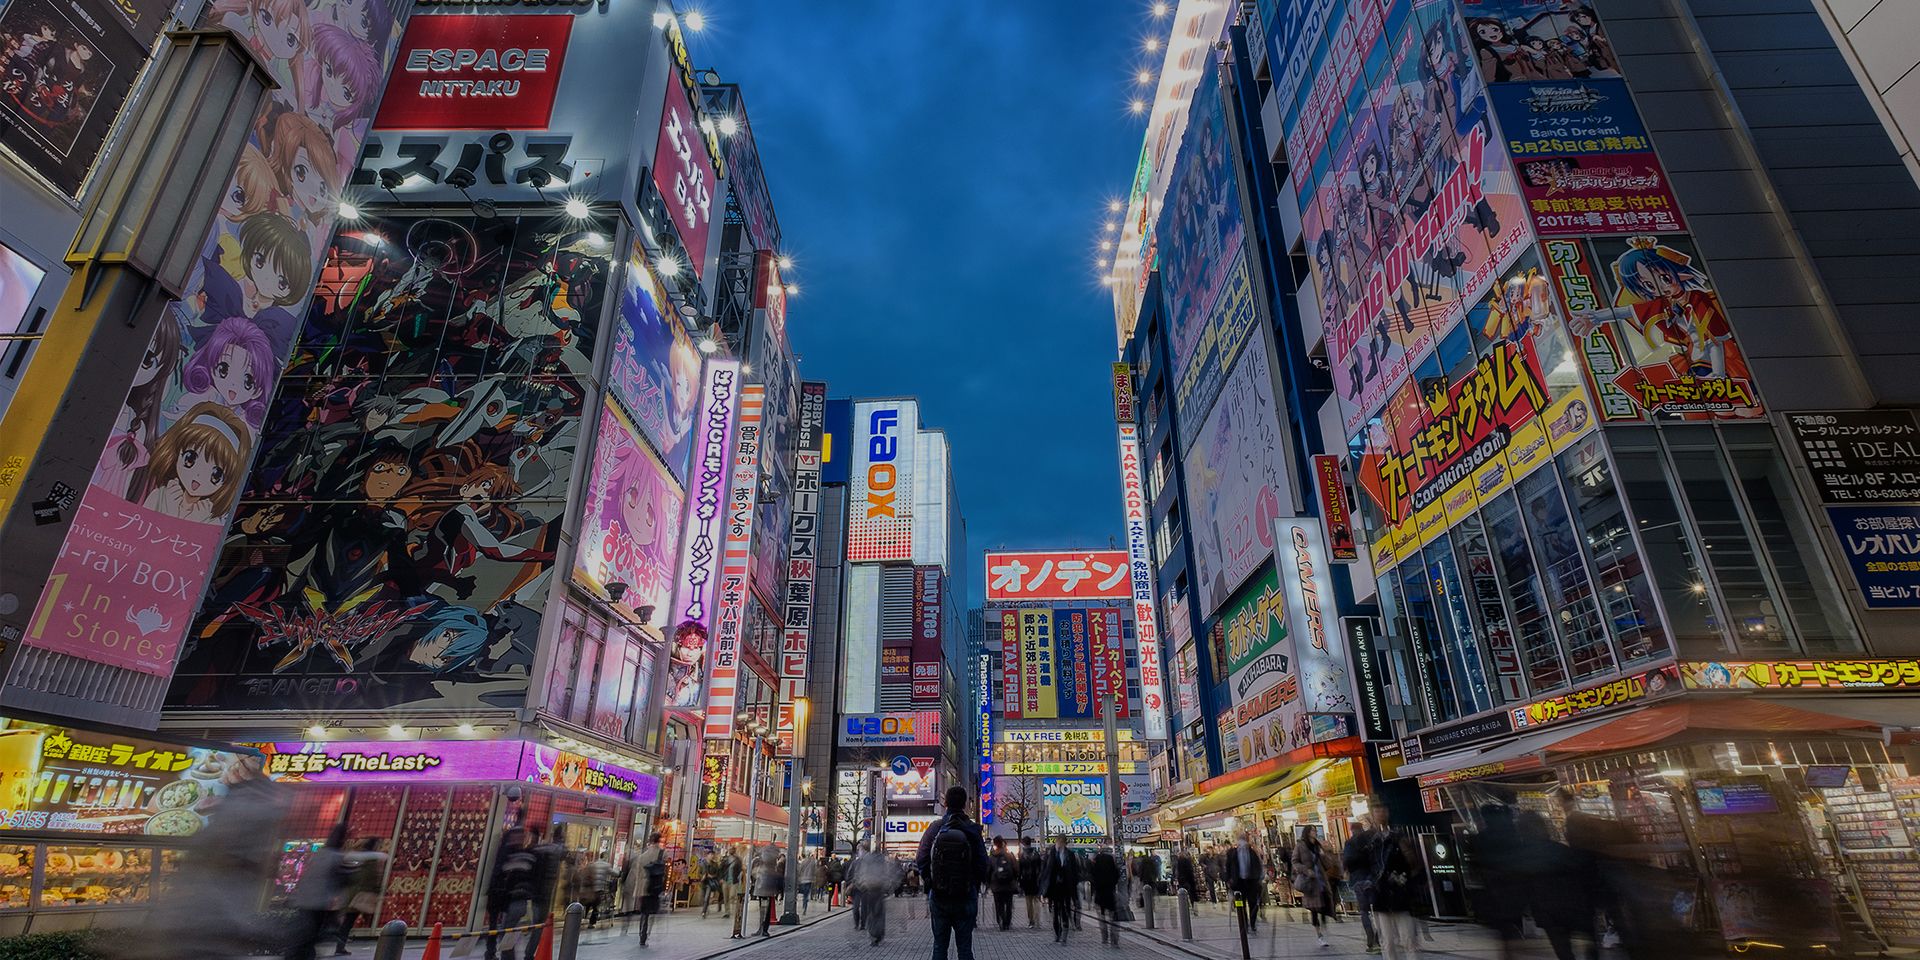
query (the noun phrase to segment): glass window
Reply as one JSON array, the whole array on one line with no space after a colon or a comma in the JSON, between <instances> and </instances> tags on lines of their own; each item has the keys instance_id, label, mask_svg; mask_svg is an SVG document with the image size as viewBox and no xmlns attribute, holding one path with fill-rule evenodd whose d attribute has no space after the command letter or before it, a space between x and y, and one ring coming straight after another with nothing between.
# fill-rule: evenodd
<instances>
[{"instance_id":1,"label":"glass window","mask_svg":"<svg viewBox=\"0 0 1920 960\"><path fill-rule=\"evenodd\" d=\"M569 602L564 608L564 619L558 638L546 702L547 708L553 715L564 718L569 714L574 697L578 672L582 628L581 621L582 613Z\"/></svg>"},{"instance_id":2,"label":"glass window","mask_svg":"<svg viewBox=\"0 0 1920 960\"><path fill-rule=\"evenodd\" d=\"M1404 665L1406 661L1400 643L1391 642L1387 644L1391 666L1388 677L1390 694L1394 702L1416 711L1423 709L1423 702L1415 697L1414 690L1417 680ZM1405 642L1395 576L1389 572L1379 578L1376 594L1389 637Z\"/></svg>"},{"instance_id":3,"label":"glass window","mask_svg":"<svg viewBox=\"0 0 1920 960\"><path fill-rule=\"evenodd\" d=\"M104 906L144 903L149 899L154 849L145 847L94 846L50 846L46 848L46 860L40 907Z\"/></svg>"},{"instance_id":4,"label":"glass window","mask_svg":"<svg viewBox=\"0 0 1920 960\"><path fill-rule=\"evenodd\" d=\"M1616 670L1618 662L1593 597L1593 586L1554 470L1538 470L1515 484L1540 568L1548 602L1556 617L1574 682Z\"/></svg>"},{"instance_id":5,"label":"glass window","mask_svg":"<svg viewBox=\"0 0 1920 960\"><path fill-rule=\"evenodd\" d=\"M1448 533L1455 546L1464 591L1493 670L1496 692L1501 702L1517 702L1527 698L1527 689L1506 606L1494 568L1494 562L1485 531L1478 516L1469 516Z\"/></svg>"},{"instance_id":6,"label":"glass window","mask_svg":"<svg viewBox=\"0 0 1920 960\"><path fill-rule=\"evenodd\" d=\"M595 622L587 625L582 629L574 670L571 674L573 685L569 695L569 705L564 717L571 722L584 727L590 726L594 690L598 688L604 641L601 624Z\"/></svg>"},{"instance_id":7,"label":"glass window","mask_svg":"<svg viewBox=\"0 0 1920 960\"><path fill-rule=\"evenodd\" d=\"M1726 639L1695 540L1678 507L1669 472L1650 431L1638 439L1629 431L1612 443L1619 483L1635 518L1653 583L1658 589L1675 646L1682 657L1717 657L1727 653Z\"/></svg>"},{"instance_id":8,"label":"glass window","mask_svg":"<svg viewBox=\"0 0 1920 960\"><path fill-rule=\"evenodd\" d=\"M0 909L16 909L28 907L37 848L30 844L0 844Z\"/></svg>"},{"instance_id":9,"label":"glass window","mask_svg":"<svg viewBox=\"0 0 1920 960\"><path fill-rule=\"evenodd\" d=\"M1815 536L1788 476L1781 452L1771 441L1770 430L1761 433L1762 446L1745 446L1728 430L1730 460L1753 516L1752 530L1760 537L1766 556L1771 562L1804 653L1857 653L1862 646L1827 565L1807 558L1820 556Z\"/></svg>"},{"instance_id":10,"label":"glass window","mask_svg":"<svg viewBox=\"0 0 1920 960\"><path fill-rule=\"evenodd\" d=\"M1704 552L1726 608L1738 650L1744 653L1773 653L1789 651L1784 622L1759 559L1759 551L1750 536L1749 525L1732 492L1722 454L1716 445L1682 449L1671 450L1674 478L1691 511L1705 548ZM1711 431L1665 431L1669 441L1714 443Z\"/></svg>"},{"instance_id":11,"label":"glass window","mask_svg":"<svg viewBox=\"0 0 1920 960\"><path fill-rule=\"evenodd\" d=\"M1490 709L1495 705L1490 690L1468 599L1464 592L1448 536L1444 534L1424 549L1429 586L1447 641L1449 667L1453 671L1463 714L1470 714Z\"/></svg>"},{"instance_id":12,"label":"glass window","mask_svg":"<svg viewBox=\"0 0 1920 960\"><path fill-rule=\"evenodd\" d=\"M1429 704L1431 722L1443 722L1464 715L1463 701L1457 690L1455 672L1445 654L1446 641L1434 611L1422 564L1415 560L1398 566L1402 596L1402 613L1409 630L1409 639L1413 655L1423 668L1430 693Z\"/></svg>"},{"instance_id":13,"label":"glass window","mask_svg":"<svg viewBox=\"0 0 1920 960\"><path fill-rule=\"evenodd\" d=\"M1567 676L1552 628L1548 606L1519 515L1519 507L1511 491L1501 494L1483 509L1482 514L1495 553L1496 569L1511 605L1514 632L1518 640L1527 680L1535 695L1544 694L1567 684Z\"/></svg>"},{"instance_id":14,"label":"glass window","mask_svg":"<svg viewBox=\"0 0 1920 960\"><path fill-rule=\"evenodd\" d=\"M1618 643L1622 662L1630 665L1666 654L1670 647L1622 502L1599 435L1594 433L1558 458L1574 517L1598 584L1598 601Z\"/></svg>"}]
</instances>

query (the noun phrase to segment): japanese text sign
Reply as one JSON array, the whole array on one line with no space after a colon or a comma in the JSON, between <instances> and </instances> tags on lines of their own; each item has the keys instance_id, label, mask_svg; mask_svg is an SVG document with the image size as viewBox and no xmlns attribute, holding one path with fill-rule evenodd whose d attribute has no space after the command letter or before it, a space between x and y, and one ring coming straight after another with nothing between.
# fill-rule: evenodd
<instances>
[{"instance_id":1,"label":"japanese text sign","mask_svg":"<svg viewBox=\"0 0 1920 960\"><path fill-rule=\"evenodd\" d=\"M986 554L987 601L1055 601L1126 600L1130 595L1128 558L1124 551L1094 551L990 552Z\"/></svg>"}]
</instances>

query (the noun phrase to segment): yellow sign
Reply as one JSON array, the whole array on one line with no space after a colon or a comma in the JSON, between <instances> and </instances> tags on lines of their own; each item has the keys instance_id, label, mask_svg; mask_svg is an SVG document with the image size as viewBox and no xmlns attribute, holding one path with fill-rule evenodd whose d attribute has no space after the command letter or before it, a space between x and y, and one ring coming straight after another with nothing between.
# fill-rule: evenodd
<instances>
[{"instance_id":1,"label":"yellow sign","mask_svg":"<svg viewBox=\"0 0 1920 960\"><path fill-rule=\"evenodd\" d=\"M1108 772L1106 762L1084 761L1066 761L1062 762L1012 762L995 764L996 773L1007 776L1034 775L1104 775ZM1123 760L1120 764L1120 773L1124 775L1138 773L1138 764Z\"/></svg>"},{"instance_id":2,"label":"yellow sign","mask_svg":"<svg viewBox=\"0 0 1920 960\"><path fill-rule=\"evenodd\" d=\"M1760 689L1815 690L1858 688L1877 689L1920 689L1920 659L1839 659L1812 661L1715 661L1681 663L1681 680L1687 689Z\"/></svg>"},{"instance_id":3,"label":"yellow sign","mask_svg":"<svg viewBox=\"0 0 1920 960\"><path fill-rule=\"evenodd\" d=\"M1002 730L999 742L1024 744L1029 743L1104 743L1104 732L1099 729L1046 729L1042 730ZM1115 733L1117 741L1132 741L1135 737L1130 729L1118 728Z\"/></svg>"}]
</instances>

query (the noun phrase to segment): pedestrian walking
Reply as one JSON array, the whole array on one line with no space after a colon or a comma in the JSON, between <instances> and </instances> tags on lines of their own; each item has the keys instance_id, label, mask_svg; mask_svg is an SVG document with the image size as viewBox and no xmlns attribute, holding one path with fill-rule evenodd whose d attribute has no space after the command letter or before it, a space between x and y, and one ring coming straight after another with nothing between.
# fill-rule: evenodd
<instances>
[{"instance_id":1,"label":"pedestrian walking","mask_svg":"<svg viewBox=\"0 0 1920 960\"><path fill-rule=\"evenodd\" d=\"M820 859L807 857L801 859L797 869L798 892L801 910L804 914L810 905L816 883L820 875Z\"/></svg>"},{"instance_id":2,"label":"pedestrian walking","mask_svg":"<svg viewBox=\"0 0 1920 960\"><path fill-rule=\"evenodd\" d=\"M1004 838L996 838L989 866L989 885L994 901L995 917L999 931L1005 931L1011 929L1013 914L1013 898L1021 883L1021 866L1017 858L1009 853Z\"/></svg>"},{"instance_id":3,"label":"pedestrian walking","mask_svg":"<svg viewBox=\"0 0 1920 960\"><path fill-rule=\"evenodd\" d=\"M1349 885L1354 893L1356 905L1366 937L1366 949L1368 953L1378 953L1382 950L1374 917L1375 875L1380 844L1384 841L1384 828L1369 816L1354 832L1342 849L1341 865L1347 876Z\"/></svg>"},{"instance_id":4,"label":"pedestrian walking","mask_svg":"<svg viewBox=\"0 0 1920 960\"><path fill-rule=\"evenodd\" d=\"M1021 838L1021 854L1019 860L1020 879L1019 883L1022 897L1025 902L1029 928L1036 928L1042 891L1040 884L1040 876L1043 858L1036 851L1032 838Z\"/></svg>"},{"instance_id":5,"label":"pedestrian walking","mask_svg":"<svg viewBox=\"0 0 1920 960\"><path fill-rule=\"evenodd\" d=\"M284 957L288 960L315 960L317 943L344 906L346 885L352 872L342 848L346 841L346 824L344 820L336 824L324 846L310 854L287 903L296 913L296 923L287 941Z\"/></svg>"},{"instance_id":6,"label":"pedestrian walking","mask_svg":"<svg viewBox=\"0 0 1920 960\"><path fill-rule=\"evenodd\" d=\"M515 826L504 833L488 882L487 907L487 930L496 931L518 925L518 921L525 916L534 893L536 860L531 848L531 838L526 830ZM488 960L499 960L500 934L489 932L485 938L485 955ZM514 955L512 945L518 941L518 934L509 934L506 956L511 960Z\"/></svg>"},{"instance_id":7,"label":"pedestrian walking","mask_svg":"<svg viewBox=\"0 0 1920 960\"><path fill-rule=\"evenodd\" d=\"M768 843L755 858L751 893L753 898L760 901L758 936L770 937L770 925L777 899L783 894L785 883L785 860L775 844Z\"/></svg>"},{"instance_id":8,"label":"pedestrian walking","mask_svg":"<svg viewBox=\"0 0 1920 960\"><path fill-rule=\"evenodd\" d=\"M667 886L667 871L664 850L661 845L662 834L653 833L643 848L631 858L631 869L639 884L639 895L636 908L639 918L639 945L646 946L649 940L653 918L660 910L661 897Z\"/></svg>"},{"instance_id":9,"label":"pedestrian walking","mask_svg":"<svg viewBox=\"0 0 1920 960\"><path fill-rule=\"evenodd\" d=\"M1318 826L1308 825L1303 827L1294 849L1292 860L1292 886L1309 912L1319 946L1326 947L1330 945L1325 936L1325 923L1334 916L1333 892L1340 875L1338 861L1321 840Z\"/></svg>"},{"instance_id":10,"label":"pedestrian walking","mask_svg":"<svg viewBox=\"0 0 1920 960\"><path fill-rule=\"evenodd\" d=\"M1237 846L1226 853L1222 859L1223 874L1229 895L1240 898L1244 905L1243 921L1250 933L1257 929L1266 895L1266 880L1264 860L1252 844L1252 832L1248 831L1241 836Z\"/></svg>"},{"instance_id":11,"label":"pedestrian walking","mask_svg":"<svg viewBox=\"0 0 1920 960\"><path fill-rule=\"evenodd\" d=\"M972 939L977 920L979 889L988 877L988 855L979 824L967 816L968 792L957 784L947 790L944 799L947 814L922 835L915 865L926 886L934 944L933 960L947 960L949 939L956 943L959 960L973 960Z\"/></svg>"},{"instance_id":12,"label":"pedestrian walking","mask_svg":"<svg viewBox=\"0 0 1920 960\"><path fill-rule=\"evenodd\" d=\"M1414 960L1418 957L1416 909L1421 902L1419 857L1410 840L1392 833L1389 813L1385 804L1376 799L1369 812L1377 842L1372 846L1373 862L1369 869L1372 881L1372 910L1385 960Z\"/></svg>"},{"instance_id":13,"label":"pedestrian walking","mask_svg":"<svg viewBox=\"0 0 1920 960\"><path fill-rule=\"evenodd\" d=\"M869 850L856 859L850 868L849 878L856 894L856 926L866 932L877 947L886 934L886 904L890 892L898 882L898 869L891 859L880 851L880 841L874 840Z\"/></svg>"},{"instance_id":14,"label":"pedestrian walking","mask_svg":"<svg viewBox=\"0 0 1920 960\"><path fill-rule=\"evenodd\" d=\"M1073 922L1073 913L1081 876L1079 861L1067 847L1066 835L1056 835L1054 846L1041 861L1039 876L1039 888L1049 902L1053 925L1055 942L1064 943Z\"/></svg>"},{"instance_id":15,"label":"pedestrian walking","mask_svg":"<svg viewBox=\"0 0 1920 960\"><path fill-rule=\"evenodd\" d=\"M376 849L378 841L368 836L354 844L354 850L348 854L344 866L348 873L343 893L344 904L335 922L336 945L334 956L350 956L346 943L360 916L371 918L376 914L383 874L381 865L388 859L388 855Z\"/></svg>"},{"instance_id":16,"label":"pedestrian walking","mask_svg":"<svg viewBox=\"0 0 1920 960\"><path fill-rule=\"evenodd\" d=\"M603 908L611 918L613 911L612 890L617 873L607 853L603 852L591 861L582 860L579 888L584 897L579 900L587 910L586 925L589 929L596 927Z\"/></svg>"},{"instance_id":17,"label":"pedestrian walking","mask_svg":"<svg viewBox=\"0 0 1920 960\"><path fill-rule=\"evenodd\" d=\"M1178 849L1174 859L1174 881L1176 886L1187 891L1190 903L1200 900L1199 883L1199 873L1191 848L1183 843Z\"/></svg>"},{"instance_id":18,"label":"pedestrian walking","mask_svg":"<svg viewBox=\"0 0 1920 960\"><path fill-rule=\"evenodd\" d=\"M1118 927L1119 887L1121 876L1121 868L1113 853L1103 847L1092 857L1088 871L1091 899L1096 909L1100 925L1102 943L1118 946Z\"/></svg>"}]
</instances>

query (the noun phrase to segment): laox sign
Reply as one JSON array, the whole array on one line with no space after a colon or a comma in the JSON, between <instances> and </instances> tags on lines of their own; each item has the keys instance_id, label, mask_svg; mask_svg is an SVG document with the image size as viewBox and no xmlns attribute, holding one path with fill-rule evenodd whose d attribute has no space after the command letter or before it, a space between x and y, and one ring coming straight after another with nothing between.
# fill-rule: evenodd
<instances>
[{"instance_id":1,"label":"laox sign","mask_svg":"<svg viewBox=\"0 0 1920 960\"><path fill-rule=\"evenodd\" d=\"M870 435L868 457L866 507L866 517L870 519L878 517L898 517L894 506L898 473L895 461L898 455L898 439L899 413L894 410L876 410L870 415L869 429Z\"/></svg>"},{"instance_id":2,"label":"laox sign","mask_svg":"<svg viewBox=\"0 0 1920 960\"><path fill-rule=\"evenodd\" d=\"M845 726L847 736L915 736L915 719L911 717L893 717L867 716L865 717L847 717Z\"/></svg>"}]
</instances>

